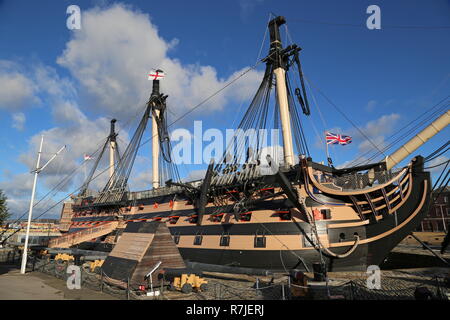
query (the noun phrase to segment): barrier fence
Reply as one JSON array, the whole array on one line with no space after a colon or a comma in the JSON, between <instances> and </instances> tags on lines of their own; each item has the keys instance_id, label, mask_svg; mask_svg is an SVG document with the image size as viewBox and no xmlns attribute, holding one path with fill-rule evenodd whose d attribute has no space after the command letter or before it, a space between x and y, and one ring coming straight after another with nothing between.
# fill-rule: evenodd
<instances>
[{"instance_id":1,"label":"barrier fence","mask_svg":"<svg viewBox=\"0 0 450 320\"><path fill-rule=\"evenodd\" d=\"M291 278L287 276L269 281L262 281L258 278L253 282L248 281L208 277L208 290L186 294L176 291L171 291L167 289L168 282L163 280L153 284L154 291L160 291L158 296L149 296L138 288L144 283L133 283L128 279L123 282L112 279L105 275L101 268L97 268L96 272L92 272L86 267L80 266L81 274L81 287L106 293L121 299L134 300L150 300L154 299L163 300L306 300L310 299L317 300L333 299L352 300L411 300L424 298L423 292L429 292L429 299L440 300L448 300L449 287L448 278L435 276L431 277L423 277L416 281L409 277L400 277L384 276L382 289L369 289L365 279L342 280L338 284L328 285L321 284L304 286L292 283ZM60 260L43 259L30 255L27 266L30 271L37 271L51 275L65 281L72 275L67 272L67 267L74 263ZM421 287L422 297L416 297L418 287ZM20 262L19 254L15 254L15 263Z\"/></svg>"}]
</instances>

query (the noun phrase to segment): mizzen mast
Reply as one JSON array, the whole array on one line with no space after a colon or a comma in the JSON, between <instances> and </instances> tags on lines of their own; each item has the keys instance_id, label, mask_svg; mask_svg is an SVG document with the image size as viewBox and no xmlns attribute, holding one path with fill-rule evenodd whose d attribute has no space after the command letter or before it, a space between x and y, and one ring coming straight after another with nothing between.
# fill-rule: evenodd
<instances>
[{"instance_id":1,"label":"mizzen mast","mask_svg":"<svg viewBox=\"0 0 450 320\"><path fill-rule=\"evenodd\" d=\"M111 121L110 134L108 138L109 142L109 149L110 147L109 154L109 178L111 179L114 174L115 168L115 162L116 144L116 140L117 134L115 131L115 125L116 119L112 119Z\"/></svg>"}]
</instances>

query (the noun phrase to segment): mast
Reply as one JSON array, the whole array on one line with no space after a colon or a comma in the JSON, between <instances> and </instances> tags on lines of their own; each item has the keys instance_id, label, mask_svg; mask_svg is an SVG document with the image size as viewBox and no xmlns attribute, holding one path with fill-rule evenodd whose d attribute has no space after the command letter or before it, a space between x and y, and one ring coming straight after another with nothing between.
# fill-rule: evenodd
<instances>
[{"instance_id":1,"label":"mast","mask_svg":"<svg viewBox=\"0 0 450 320\"><path fill-rule=\"evenodd\" d=\"M153 115L152 120L152 182L153 188L159 188L159 142L158 131L156 119ZM158 117L159 115L159 110L155 110L154 112Z\"/></svg>"},{"instance_id":2,"label":"mast","mask_svg":"<svg viewBox=\"0 0 450 320\"><path fill-rule=\"evenodd\" d=\"M115 156L116 140L117 135L115 132L115 125L116 119L112 119L111 121L111 125L109 138L110 146L109 154L110 158L109 175L110 181L111 179L111 178L114 174L115 167L114 166L115 161L114 154Z\"/></svg>"},{"instance_id":3,"label":"mast","mask_svg":"<svg viewBox=\"0 0 450 320\"><path fill-rule=\"evenodd\" d=\"M152 185L154 189L160 187L159 182L159 159L160 147L159 142L160 140L157 120L160 115L160 111L159 106L157 102L160 95L160 80L158 80L158 76L159 77L163 78L164 74L161 70L156 70L153 75L149 75L153 77L153 84L151 98L150 97L152 112Z\"/></svg>"},{"instance_id":4,"label":"mast","mask_svg":"<svg viewBox=\"0 0 450 320\"><path fill-rule=\"evenodd\" d=\"M279 26L284 24L286 21L284 17L280 16L270 21L268 25L270 34L270 54L274 64L273 68L276 79L276 89L278 105L279 105L282 130L283 141L284 161L286 166L294 166L294 157L292 133L287 91L286 82L286 65L283 52L282 51L282 45L279 30Z\"/></svg>"}]
</instances>

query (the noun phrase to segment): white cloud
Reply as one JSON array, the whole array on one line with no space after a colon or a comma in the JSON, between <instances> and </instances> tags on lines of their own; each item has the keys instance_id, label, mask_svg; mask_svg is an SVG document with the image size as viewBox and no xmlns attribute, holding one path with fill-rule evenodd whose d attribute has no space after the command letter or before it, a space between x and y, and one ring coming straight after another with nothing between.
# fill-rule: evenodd
<instances>
[{"instance_id":1,"label":"white cloud","mask_svg":"<svg viewBox=\"0 0 450 320\"><path fill-rule=\"evenodd\" d=\"M0 182L0 189L4 191L8 198L15 197L23 196L26 194L31 196L31 191L33 180L33 176L29 173L25 173L14 175L8 172L5 175L6 179Z\"/></svg>"},{"instance_id":2,"label":"white cloud","mask_svg":"<svg viewBox=\"0 0 450 320\"><path fill-rule=\"evenodd\" d=\"M346 161L336 167L341 168L347 167L350 165L362 164L368 161L373 163L376 159L371 159L371 156L376 152L378 152L377 147L380 151L389 144L385 140L391 133L395 131L397 122L400 118L400 114L393 113L388 115L384 115L377 119L368 122L365 126L360 129L363 133L355 129L347 129L345 132L352 137L353 143L358 144L359 154L352 160ZM336 130L336 132L341 132L340 130ZM379 154L377 157L381 157Z\"/></svg>"},{"instance_id":3,"label":"white cloud","mask_svg":"<svg viewBox=\"0 0 450 320\"><path fill-rule=\"evenodd\" d=\"M189 172L188 176L183 179L183 181L187 182L199 180L204 178L207 170L205 169L200 169L198 170L193 170Z\"/></svg>"},{"instance_id":4,"label":"white cloud","mask_svg":"<svg viewBox=\"0 0 450 320\"><path fill-rule=\"evenodd\" d=\"M140 172L134 177L131 178L130 185L132 186L133 190L139 191L144 190L148 190L152 188L152 174L149 168Z\"/></svg>"},{"instance_id":5,"label":"white cloud","mask_svg":"<svg viewBox=\"0 0 450 320\"><path fill-rule=\"evenodd\" d=\"M12 122L12 127L20 131L21 131L24 129L24 125L26 120L24 113L20 112L18 113L14 113L12 116L13 124Z\"/></svg>"},{"instance_id":6,"label":"white cloud","mask_svg":"<svg viewBox=\"0 0 450 320\"><path fill-rule=\"evenodd\" d=\"M388 115L384 115L378 119L368 122L365 127L361 129L366 137L365 137L358 132L354 132L355 137L363 141L358 145L360 152L365 152L376 148L372 145L376 145L379 150L386 146L385 140L386 136L393 132L396 124L400 118L400 114L393 113ZM366 139L369 137L370 141Z\"/></svg>"},{"instance_id":7,"label":"white cloud","mask_svg":"<svg viewBox=\"0 0 450 320\"><path fill-rule=\"evenodd\" d=\"M365 108L366 111L370 112L374 110L377 104L377 101L373 100L370 100L367 104Z\"/></svg>"},{"instance_id":8,"label":"white cloud","mask_svg":"<svg viewBox=\"0 0 450 320\"><path fill-rule=\"evenodd\" d=\"M54 68L41 64L30 66L25 73L17 64L0 60L0 82L7 80L7 86L0 87L0 108L16 110L34 102L45 101L57 126L35 133L28 142L28 150L17 157L30 171L34 169L40 138L44 134L44 147L41 164L45 163L61 146L67 145L67 149L61 154L40 174L39 181L50 189L78 167L84 154L92 154L104 141L109 131L109 117L118 118L117 129L140 111L147 100L151 90L151 82L147 80L147 72L153 68L161 68L167 75L161 85L163 93L169 94L168 107L177 115L181 115L248 69L244 67L227 77L220 77L214 67L197 64L185 66L180 60L167 56L171 49L177 45L179 39L165 40L159 35L157 27L151 23L149 16L124 5L117 4L105 9L99 8L83 11L83 28L75 32L56 62L69 70L73 78L62 78ZM228 103L249 99L259 84L264 73L252 70L189 116L208 114L220 110ZM27 200L31 186L24 181L32 176L28 173L8 176L0 185L10 197L10 203L18 210ZM151 170L145 170L130 178L133 189L149 188L151 182ZM81 185L86 172L81 168L58 190L66 193ZM92 189L102 189L109 175L104 174L90 184ZM122 130L119 135L126 144L129 140L127 133ZM100 163L97 173L107 166L107 160ZM16 126L20 127L21 116L16 115ZM107 115L95 118L95 114Z\"/></svg>"},{"instance_id":9,"label":"white cloud","mask_svg":"<svg viewBox=\"0 0 450 320\"><path fill-rule=\"evenodd\" d=\"M242 19L246 19L253 11L257 5L262 4L264 0L239 0L240 12L241 17Z\"/></svg>"},{"instance_id":10,"label":"white cloud","mask_svg":"<svg viewBox=\"0 0 450 320\"><path fill-rule=\"evenodd\" d=\"M52 101L58 100L69 99L74 100L78 98L76 90L71 80L67 78L63 78L59 76L54 68L45 65L39 64L33 67L33 78L37 86L41 92L45 92L49 96Z\"/></svg>"},{"instance_id":11,"label":"white cloud","mask_svg":"<svg viewBox=\"0 0 450 320\"><path fill-rule=\"evenodd\" d=\"M53 68L47 66L40 65L29 68L33 71L30 77L36 83L35 87L45 96L45 103L49 106L53 120L60 125L34 134L28 142L28 150L18 156L18 160L27 166L28 171L34 170L41 136L44 135L43 151L40 164L41 166L49 160L64 144L68 147L56 157L39 175L39 189L44 186L48 189L52 189L58 185L51 197L55 197L58 192L69 192L80 186L84 180L85 176L83 168L78 168L84 154L92 154L101 146L109 132L109 119L104 118L90 119L80 110L76 101L77 95L73 85L68 79L60 77ZM14 211L20 211L22 204L28 200L31 187L29 180L33 176L28 173L26 174L7 175L0 188L4 188ZM25 116L22 112L13 114L14 126L19 129L25 121ZM100 177L91 184L95 188L102 188L106 182L106 178ZM121 137L127 141L129 136L121 131ZM89 172L91 164L85 171ZM56 213L60 207L54 209ZM64 183L59 183L64 179Z\"/></svg>"},{"instance_id":12,"label":"white cloud","mask_svg":"<svg viewBox=\"0 0 450 320\"><path fill-rule=\"evenodd\" d=\"M425 166L426 167L430 167L430 169L429 169L431 173L440 173L445 167L445 162L449 160L448 156L442 155L428 162ZM436 166L439 165L441 166Z\"/></svg>"},{"instance_id":13,"label":"white cloud","mask_svg":"<svg viewBox=\"0 0 450 320\"><path fill-rule=\"evenodd\" d=\"M36 95L37 88L32 81L24 74L17 70L21 68L17 64L10 61L0 60L0 109L11 110L17 110L34 104L39 102L39 99Z\"/></svg>"},{"instance_id":14,"label":"white cloud","mask_svg":"<svg viewBox=\"0 0 450 320\"><path fill-rule=\"evenodd\" d=\"M225 79L219 78L215 69L211 66L193 65L183 65L181 61L168 56L168 51L177 44L178 40L167 41L159 35L157 27L153 25L149 16L121 4L117 4L103 10L97 8L82 12L83 28L73 34L73 38L68 42L64 51L57 61L61 66L66 67L81 85L81 95L87 98L90 106L100 112L112 114L120 119L141 107L147 101L151 91L151 81L147 80L147 72L153 68L159 68L165 71L166 77L161 84L161 90L169 96L168 103L175 114L180 115L222 87L229 81L243 71L239 71ZM247 98L248 92L254 92L262 77L262 73L252 70L235 84L209 102L206 108L201 109L202 113L220 110L227 102Z\"/></svg>"}]
</instances>

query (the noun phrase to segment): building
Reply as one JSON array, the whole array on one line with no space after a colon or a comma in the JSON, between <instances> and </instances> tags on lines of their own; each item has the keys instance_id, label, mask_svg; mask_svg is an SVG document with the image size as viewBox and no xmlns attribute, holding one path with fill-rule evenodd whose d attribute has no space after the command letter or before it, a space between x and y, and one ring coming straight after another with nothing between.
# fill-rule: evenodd
<instances>
[{"instance_id":1,"label":"building","mask_svg":"<svg viewBox=\"0 0 450 320\"><path fill-rule=\"evenodd\" d=\"M448 226L450 222L450 187L446 186L436 190L432 194L432 201L433 201L428 214L426 218L422 222L420 226L417 231L434 232L448 232Z\"/></svg>"},{"instance_id":2,"label":"building","mask_svg":"<svg viewBox=\"0 0 450 320\"><path fill-rule=\"evenodd\" d=\"M58 220L52 219L39 219L41 220L32 221L30 226L29 241L30 246L37 245L46 245L49 239L60 236L61 235L58 228ZM0 241L7 239L7 244L13 244L17 245L24 244L25 240L27 223L26 221L21 221L9 222L7 221L1 229L0 235Z\"/></svg>"}]
</instances>

